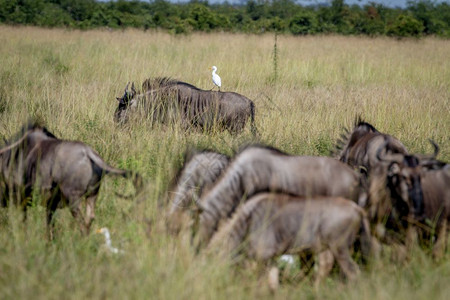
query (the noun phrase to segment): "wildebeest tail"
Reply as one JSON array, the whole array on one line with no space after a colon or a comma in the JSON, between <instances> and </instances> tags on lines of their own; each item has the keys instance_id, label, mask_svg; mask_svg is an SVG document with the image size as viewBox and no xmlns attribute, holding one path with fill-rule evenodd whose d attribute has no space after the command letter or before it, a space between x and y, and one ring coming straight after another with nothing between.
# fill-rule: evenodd
<instances>
[{"instance_id":1,"label":"wildebeest tail","mask_svg":"<svg viewBox=\"0 0 450 300\"><path fill-rule=\"evenodd\" d=\"M258 136L259 134L259 132L257 128L256 129L255 120L255 106L253 102L250 102L250 121L251 131L254 136Z\"/></svg>"},{"instance_id":2,"label":"wildebeest tail","mask_svg":"<svg viewBox=\"0 0 450 300\"><path fill-rule=\"evenodd\" d=\"M109 165L105 162L103 160L96 152L89 148L88 156L91 161L96 167L101 169L104 174L110 174L123 177L127 179L133 179L133 184L136 190L136 193L140 191L142 188L143 181L140 175L129 170L125 170L113 167ZM118 195L125 198L128 196Z\"/></svg>"}]
</instances>

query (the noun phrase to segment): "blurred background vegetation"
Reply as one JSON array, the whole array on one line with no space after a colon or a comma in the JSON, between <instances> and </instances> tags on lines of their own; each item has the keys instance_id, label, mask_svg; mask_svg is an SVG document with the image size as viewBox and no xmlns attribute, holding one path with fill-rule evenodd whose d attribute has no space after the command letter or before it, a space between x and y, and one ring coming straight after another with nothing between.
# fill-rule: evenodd
<instances>
[{"instance_id":1,"label":"blurred background vegetation","mask_svg":"<svg viewBox=\"0 0 450 300\"><path fill-rule=\"evenodd\" d=\"M193 0L187 3L174 3L162 0L141 1L137 0L98 1L94 0L0 0L0 23L12 25L22 24L49 27L62 27L79 29L106 28L112 29L137 28L146 30L152 28L161 28L176 34L185 34L196 31L203 32L218 31L252 33L276 32L297 35L333 34L374 36L381 35L400 37L420 37L426 35L433 35L447 38L450 37L450 3L438 3L429 0L421 1L411 1L403 8L391 8L378 4L372 3L364 5L346 5L343 0L333 0L327 5L317 5L303 6L292 0L250 0L243 4L230 4L226 2L219 4L210 4L206 1Z\"/></svg>"}]
</instances>

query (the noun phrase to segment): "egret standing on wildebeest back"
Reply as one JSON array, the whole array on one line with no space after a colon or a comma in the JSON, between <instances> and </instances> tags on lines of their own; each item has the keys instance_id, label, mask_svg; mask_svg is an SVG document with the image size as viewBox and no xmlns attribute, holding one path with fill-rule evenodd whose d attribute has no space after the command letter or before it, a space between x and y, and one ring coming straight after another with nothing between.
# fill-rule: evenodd
<instances>
[{"instance_id":1,"label":"egret standing on wildebeest back","mask_svg":"<svg viewBox=\"0 0 450 300\"><path fill-rule=\"evenodd\" d=\"M214 85L218 86L220 92L221 83L221 79L219 75L217 73L216 75L217 68L218 67L214 66L212 68L212 80L214 84ZM213 86L213 88L211 90L215 88Z\"/></svg>"}]
</instances>

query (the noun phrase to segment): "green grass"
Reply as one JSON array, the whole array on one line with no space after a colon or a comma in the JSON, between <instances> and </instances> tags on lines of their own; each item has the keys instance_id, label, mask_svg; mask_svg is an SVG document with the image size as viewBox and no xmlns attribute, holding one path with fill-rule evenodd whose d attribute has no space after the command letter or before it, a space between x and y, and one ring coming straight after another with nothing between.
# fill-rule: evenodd
<instances>
[{"instance_id":1,"label":"green grass","mask_svg":"<svg viewBox=\"0 0 450 300\"><path fill-rule=\"evenodd\" d=\"M29 117L40 117L51 131L63 139L82 141L91 146L111 165L135 170L145 177L147 185L139 203L117 198L115 192L132 192L131 183L118 179L105 178L98 198L93 229L109 226L114 245L127 251L123 256L112 256L103 249L103 237L95 234L83 238L67 209L59 210L56 216L56 240L46 241L44 209L38 205L30 208L28 221L23 224L20 212L12 208L0 209L0 299L46 298L185 299L311 298L366 299L446 299L450 293L450 255L448 251L441 262L433 262L425 249L414 248L409 262L391 261L389 247L380 259L364 270L360 279L348 285L336 272L315 292L309 280L296 280L295 272L285 277L279 293L272 295L265 284L266 280L254 267L233 267L213 257L195 256L188 232L177 238L167 235L164 228L168 185L180 165L187 146L207 147L231 155L242 145L253 140L249 128L236 137L224 132L205 134L198 132L185 133L179 127L156 125L152 130L146 121L127 127L115 126L113 119L117 96L121 96L128 81L135 81L137 85L150 76L170 76L206 89L212 88L210 67L216 65L225 91L236 91L254 100L256 107L256 123L261 134L260 141L292 154L326 155L345 126L349 128L358 114L382 131L397 136L412 152L425 153L433 151L427 138L433 138L441 147L440 159L448 161L450 157L450 41L431 38L399 41L391 39L329 36L307 37L277 36L277 81L273 81L273 35L197 34L179 37L160 32L122 31L77 31L2 26L0 30L0 138L12 136Z\"/></svg>"}]
</instances>

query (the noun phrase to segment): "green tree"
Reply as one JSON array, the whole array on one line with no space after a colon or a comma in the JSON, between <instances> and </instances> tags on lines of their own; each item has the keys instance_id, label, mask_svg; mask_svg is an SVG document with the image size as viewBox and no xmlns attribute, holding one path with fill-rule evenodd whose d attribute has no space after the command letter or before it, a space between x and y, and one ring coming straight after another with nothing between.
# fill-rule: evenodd
<instances>
[{"instance_id":1,"label":"green tree","mask_svg":"<svg viewBox=\"0 0 450 300\"><path fill-rule=\"evenodd\" d=\"M422 35L424 28L423 24L412 16L400 14L392 25L388 27L387 34L392 36L401 37L419 37Z\"/></svg>"},{"instance_id":2,"label":"green tree","mask_svg":"<svg viewBox=\"0 0 450 300\"><path fill-rule=\"evenodd\" d=\"M292 18L289 23L289 29L292 34L297 35L303 35L316 33L318 28L317 29L318 25L317 19L315 14L309 11L306 11L299 13Z\"/></svg>"}]
</instances>

